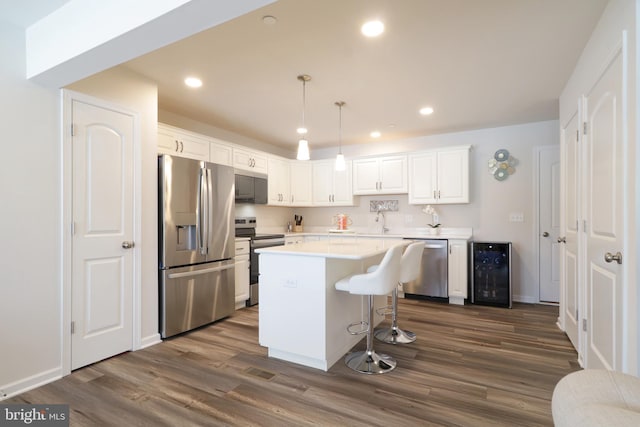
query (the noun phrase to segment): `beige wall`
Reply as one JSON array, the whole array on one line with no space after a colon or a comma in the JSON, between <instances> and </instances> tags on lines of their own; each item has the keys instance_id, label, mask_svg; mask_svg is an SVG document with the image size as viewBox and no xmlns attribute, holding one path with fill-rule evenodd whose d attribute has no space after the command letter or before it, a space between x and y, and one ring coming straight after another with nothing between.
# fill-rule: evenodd
<instances>
[{"instance_id":1,"label":"beige wall","mask_svg":"<svg viewBox=\"0 0 640 427\"><path fill-rule=\"evenodd\" d=\"M59 95L57 91L45 89L25 80L24 31L5 22L0 18L0 127L2 137L2 165L0 169L0 233L2 245L0 268L2 272L0 304L0 398L24 387L31 387L61 375L61 333L60 224L60 190Z\"/></svg>"}]
</instances>

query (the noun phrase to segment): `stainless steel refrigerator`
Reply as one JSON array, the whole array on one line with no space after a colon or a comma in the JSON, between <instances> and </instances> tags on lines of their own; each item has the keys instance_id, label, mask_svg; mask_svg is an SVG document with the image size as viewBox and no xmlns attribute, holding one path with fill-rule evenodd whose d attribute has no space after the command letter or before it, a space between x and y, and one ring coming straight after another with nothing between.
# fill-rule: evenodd
<instances>
[{"instance_id":1,"label":"stainless steel refrigerator","mask_svg":"<svg viewBox=\"0 0 640 427\"><path fill-rule=\"evenodd\" d=\"M161 154L158 158L159 200L159 270L160 334L165 338L203 325L228 316L234 312L235 290L234 258L235 252L235 229L234 218L235 210L234 171L231 167Z\"/></svg>"}]
</instances>

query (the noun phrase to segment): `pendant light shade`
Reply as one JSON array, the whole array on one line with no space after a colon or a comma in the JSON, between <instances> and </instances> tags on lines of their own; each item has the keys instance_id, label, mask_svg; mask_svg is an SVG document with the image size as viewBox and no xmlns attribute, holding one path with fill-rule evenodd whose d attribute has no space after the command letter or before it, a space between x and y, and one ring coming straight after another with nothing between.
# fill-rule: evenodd
<instances>
[{"instance_id":1,"label":"pendant light shade","mask_svg":"<svg viewBox=\"0 0 640 427\"><path fill-rule=\"evenodd\" d=\"M344 156L341 151L342 129L342 108L346 103L342 101L339 101L334 104L339 107L339 151L336 158L335 167L335 171L344 171L346 168L346 164Z\"/></svg>"},{"instance_id":2,"label":"pendant light shade","mask_svg":"<svg viewBox=\"0 0 640 427\"><path fill-rule=\"evenodd\" d=\"M309 150L308 141L305 139L300 139L298 142L297 160L309 160L310 158L310 154Z\"/></svg>"},{"instance_id":3,"label":"pendant light shade","mask_svg":"<svg viewBox=\"0 0 640 427\"><path fill-rule=\"evenodd\" d=\"M297 79L302 82L302 102L303 106L302 111L302 121L301 125L297 129L297 133L301 135L306 135L308 131L305 124L306 96L306 82L310 81L311 77L305 74L297 76ZM310 160L310 155L308 141L305 136L301 136L298 142L297 160Z\"/></svg>"}]
</instances>

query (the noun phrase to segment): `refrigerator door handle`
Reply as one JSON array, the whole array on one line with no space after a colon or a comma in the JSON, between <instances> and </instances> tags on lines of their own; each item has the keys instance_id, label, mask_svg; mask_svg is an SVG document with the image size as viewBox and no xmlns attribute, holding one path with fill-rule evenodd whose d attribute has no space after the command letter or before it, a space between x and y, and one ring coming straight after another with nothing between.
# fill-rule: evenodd
<instances>
[{"instance_id":1,"label":"refrigerator door handle","mask_svg":"<svg viewBox=\"0 0 640 427\"><path fill-rule=\"evenodd\" d=\"M197 232L196 230L197 240L197 244L199 251L202 255L206 255L206 245L205 241L206 231L205 225L206 219L206 214L205 210L206 202L206 169L201 168L200 170L198 186L198 197L196 217L197 216L196 222Z\"/></svg>"},{"instance_id":2,"label":"refrigerator door handle","mask_svg":"<svg viewBox=\"0 0 640 427\"><path fill-rule=\"evenodd\" d=\"M212 216L211 210L213 201L213 197L212 172L209 168L205 168L205 173L206 181L205 179L206 189L206 202L205 206L206 210L205 223L206 224L204 236L205 238L204 245L206 250L205 254L209 254L209 243L211 240L211 219L212 221L211 214Z\"/></svg>"},{"instance_id":3,"label":"refrigerator door handle","mask_svg":"<svg viewBox=\"0 0 640 427\"><path fill-rule=\"evenodd\" d=\"M170 273L167 277L170 279L174 279L178 278L189 277L198 275L207 274L214 272L227 270L235 267L234 263L228 265L215 267L207 268L200 270L186 272L174 273Z\"/></svg>"}]
</instances>

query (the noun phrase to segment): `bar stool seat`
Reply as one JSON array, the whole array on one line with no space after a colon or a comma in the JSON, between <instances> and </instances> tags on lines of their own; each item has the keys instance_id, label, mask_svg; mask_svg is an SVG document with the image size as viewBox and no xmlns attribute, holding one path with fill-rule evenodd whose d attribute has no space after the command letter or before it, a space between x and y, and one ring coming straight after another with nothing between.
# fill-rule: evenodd
<instances>
[{"instance_id":1,"label":"bar stool seat","mask_svg":"<svg viewBox=\"0 0 640 427\"><path fill-rule=\"evenodd\" d=\"M392 322L390 328L380 328L375 330L374 334L375 338L381 341L392 344L405 344L414 342L416 339L416 333L400 329L397 324L398 302L398 290L396 285L392 292L392 304L390 308L392 317ZM420 274L421 261L424 248L424 242L416 242L409 245L403 254L401 260L401 271L399 283L405 284L417 279ZM389 307L384 307L388 313Z\"/></svg>"},{"instance_id":2,"label":"bar stool seat","mask_svg":"<svg viewBox=\"0 0 640 427\"><path fill-rule=\"evenodd\" d=\"M349 325L347 329L351 334L367 333L367 349L364 351L352 352L346 355L345 362L348 367L361 373L370 374L380 374L388 372L396 368L396 360L387 355L376 353L373 348L373 301L374 295L388 295L396 287L400 277L400 262L402 254L402 246L396 246L389 249L376 270L372 272L348 276L336 282L335 289L342 291L346 291L352 294L368 296L368 320ZM353 333L352 328L356 325L361 325L367 328Z\"/></svg>"}]
</instances>

